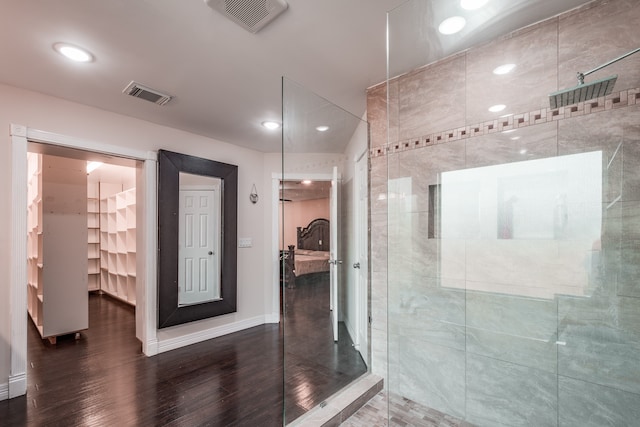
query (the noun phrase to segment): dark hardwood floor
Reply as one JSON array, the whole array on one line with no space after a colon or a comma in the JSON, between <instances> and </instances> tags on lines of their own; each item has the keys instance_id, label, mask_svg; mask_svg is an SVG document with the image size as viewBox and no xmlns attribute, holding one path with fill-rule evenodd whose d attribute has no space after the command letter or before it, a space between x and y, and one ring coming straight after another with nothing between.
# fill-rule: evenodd
<instances>
[{"instance_id":1,"label":"dark hardwood floor","mask_svg":"<svg viewBox=\"0 0 640 427\"><path fill-rule=\"evenodd\" d=\"M135 338L135 322L133 308L104 296L90 295L90 327L77 342L73 336L60 337L56 346L41 338L31 323L28 329L28 388L26 396L0 402L0 426L279 426L283 424L283 406L288 423L364 373L366 369L358 353L354 349L342 325L340 342L333 343L328 307L328 287L324 278L312 277L298 284L295 290L286 290L285 298L287 302L285 326L274 324L260 326L147 358L141 352L140 342Z\"/></svg>"},{"instance_id":2,"label":"dark hardwood floor","mask_svg":"<svg viewBox=\"0 0 640 427\"><path fill-rule=\"evenodd\" d=\"M286 309L284 326L285 344L286 388L285 399L286 405L285 417L287 424L307 411L318 405L324 400L366 372L366 367L359 353L353 347L353 343L343 323L339 322L339 340L334 344L329 307L329 282L328 273L316 273L302 276L296 279L296 289L286 289Z\"/></svg>"}]
</instances>

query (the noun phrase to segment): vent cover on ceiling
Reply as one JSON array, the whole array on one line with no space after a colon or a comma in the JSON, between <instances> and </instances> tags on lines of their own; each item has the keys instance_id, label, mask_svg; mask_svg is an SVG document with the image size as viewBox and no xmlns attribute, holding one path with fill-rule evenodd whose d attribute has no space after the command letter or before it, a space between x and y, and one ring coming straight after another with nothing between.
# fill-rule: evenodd
<instances>
[{"instance_id":1,"label":"vent cover on ceiling","mask_svg":"<svg viewBox=\"0 0 640 427\"><path fill-rule=\"evenodd\" d=\"M252 33L256 33L288 8L288 4L283 0L205 0L206 5L219 12Z\"/></svg>"},{"instance_id":2,"label":"vent cover on ceiling","mask_svg":"<svg viewBox=\"0 0 640 427\"><path fill-rule=\"evenodd\" d=\"M130 81L132 82L123 90L123 93L155 103L159 105L164 105L172 99L171 96L152 89L138 83L134 81Z\"/></svg>"}]
</instances>

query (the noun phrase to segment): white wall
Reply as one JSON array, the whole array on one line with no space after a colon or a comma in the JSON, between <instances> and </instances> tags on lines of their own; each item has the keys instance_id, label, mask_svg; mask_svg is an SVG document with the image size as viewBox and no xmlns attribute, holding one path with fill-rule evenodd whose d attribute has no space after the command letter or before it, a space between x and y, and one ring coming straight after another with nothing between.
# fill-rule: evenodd
<instances>
[{"instance_id":1,"label":"white wall","mask_svg":"<svg viewBox=\"0 0 640 427\"><path fill-rule=\"evenodd\" d=\"M271 288L270 277L264 267L271 239L263 230L266 218L270 218L268 198L255 205L251 204L248 197L252 184L256 184L260 195L264 189L264 154L212 139L33 92L0 84L0 183L0 194L5 201L11 199L11 143L9 132L11 123L24 125L32 128L101 143L126 147L134 147L139 150L156 151L160 148L239 165L238 235L253 238L253 248L238 249L238 312L159 331L158 336L160 348L166 342L178 342L187 335L191 337L203 336L212 328L224 328L234 324L248 326L256 322L262 323L270 312L272 294L266 290ZM0 386L6 382L10 371L9 349L10 327L9 303L10 239L11 206L5 202L0 208ZM141 103L139 108L159 108L155 106ZM24 311L26 320L26 308L18 308Z\"/></svg>"},{"instance_id":2,"label":"white wall","mask_svg":"<svg viewBox=\"0 0 640 427\"><path fill-rule=\"evenodd\" d=\"M313 220L319 218L329 219L330 213L330 208L329 197L322 199L309 200L293 202L286 202L281 205L279 222L282 223L282 210L284 210L284 228L283 233L279 233L281 239L280 248L285 249L290 245L295 245L297 248L297 227L305 227ZM284 242L281 241L284 237Z\"/></svg>"},{"instance_id":3,"label":"white wall","mask_svg":"<svg viewBox=\"0 0 640 427\"><path fill-rule=\"evenodd\" d=\"M355 194L356 190L354 176L356 162L362 153L368 149L368 126L364 118L354 133L345 151L345 164L342 176L342 204L341 209L343 234L341 239L343 267L341 281L343 285L341 290L340 299L342 304L340 308L341 317L351 336L355 341L356 335L356 289L355 285L357 271L352 266L356 259L356 242L355 233L356 217Z\"/></svg>"}]
</instances>

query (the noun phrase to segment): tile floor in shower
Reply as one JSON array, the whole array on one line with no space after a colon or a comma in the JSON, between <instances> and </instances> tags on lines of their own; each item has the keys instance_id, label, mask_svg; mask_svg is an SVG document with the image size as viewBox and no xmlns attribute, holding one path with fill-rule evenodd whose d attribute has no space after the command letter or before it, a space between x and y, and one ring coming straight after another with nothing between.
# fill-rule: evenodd
<instances>
[{"instance_id":1,"label":"tile floor in shower","mask_svg":"<svg viewBox=\"0 0 640 427\"><path fill-rule=\"evenodd\" d=\"M463 421L433 409L427 408L406 398L396 396L392 397L389 406L389 413L387 412L388 402L387 391L382 391L375 396L353 415L340 425L343 427L381 427L385 426L402 427L474 427L470 423Z\"/></svg>"}]
</instances>

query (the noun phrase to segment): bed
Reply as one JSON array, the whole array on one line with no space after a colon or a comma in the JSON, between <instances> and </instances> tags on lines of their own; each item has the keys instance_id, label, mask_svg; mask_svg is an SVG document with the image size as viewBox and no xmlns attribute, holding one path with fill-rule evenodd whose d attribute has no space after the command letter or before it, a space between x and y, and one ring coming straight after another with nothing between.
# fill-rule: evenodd
<instances>
[{"instance_id":1,"label":"bed","mask_svg":"<svg viewBox=\"0 0 640 427\"><path fill-rule=\"evenodd\" d=\"M310 222L307 227L297 227L297 248L293 245L288 246L288 251L283 251L282 256L284 260L283 266L284 270L282 276L284 280L289 288L294 288L296 278L307 274L329 272L329 258L330 230L329 221L321 217Z\"/></svg>"}]
</instances>

